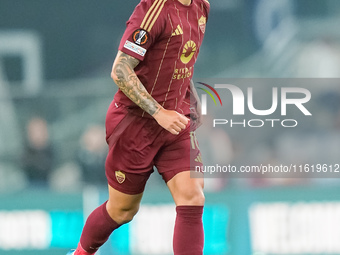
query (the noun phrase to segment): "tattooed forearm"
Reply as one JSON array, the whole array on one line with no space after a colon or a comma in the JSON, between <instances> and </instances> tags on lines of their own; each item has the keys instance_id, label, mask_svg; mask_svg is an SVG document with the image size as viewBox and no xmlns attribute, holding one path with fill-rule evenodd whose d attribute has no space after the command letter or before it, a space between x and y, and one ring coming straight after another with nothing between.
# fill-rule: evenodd
<instances>
[{"instance_id":1,"label":"tattooed forearm","mask_svg":"<svg viewBox=\"0 0 340 255\"><path fill-rule=\"evenodd\" d=\"M131 100L137 105L151 115L155 115L162 108L156 100L150 95L141 82L134 71L134 68L139 64L139 60L119 51L115 61L113 65L112 73L111 75L113 79L122 92Z\"/></svg>"}]
</instances>

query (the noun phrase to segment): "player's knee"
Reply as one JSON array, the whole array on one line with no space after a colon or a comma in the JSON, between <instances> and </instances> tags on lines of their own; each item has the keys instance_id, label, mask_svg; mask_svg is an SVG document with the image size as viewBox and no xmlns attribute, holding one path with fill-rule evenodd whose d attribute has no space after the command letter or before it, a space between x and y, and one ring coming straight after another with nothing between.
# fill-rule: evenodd
<instances>
[{"instance_id":1,"label":"player's knee","mask_svg":"<svg viewBox=\"0 0 340 255\"><path fill-rule=\"evenodd\" d=\"M137 214L138 210L138 208L132 208L134 209L125 210L121 210L118 217L120 222L120 224L125 224L133 220L134 216Z\"/></svg>"},{"instance_id":2,"label":"player's knee","mask_svg":"<svg viewBox=\"0 0 340 255\"><path fill-rule=\"evenodd\" d=\"M191 190L187 190L183 192L180 199L179 200L181 204L186 205L195 205L200 206L204 205L205 201L205 197L202 189L193 189Z\"/></svg>"},{"instance_id":3,"label":"player's knee","mask_svg":"<svg viewBox=\"0 0 340 255\"><path fill-rule=\"evenodd\" d=\"M109 214L114 221L120 225L125 224L131 221L137 213L139 209L139 204L135 205L124 207L109 206L107 209L108 209Z\"/></svg>"},{"instance_id":4,"label":"player's knee","mask_svg":"<svg viewBox=\"0 0 340 255\"><path fill-rule=\"evenodd\" d=\"M203 191L196 191L198 192L194 192L194 195L193 193L190 199L191 203L189 204L194 205L204 205L205 201L205 197Z\"/></svg>"}]
</instances>

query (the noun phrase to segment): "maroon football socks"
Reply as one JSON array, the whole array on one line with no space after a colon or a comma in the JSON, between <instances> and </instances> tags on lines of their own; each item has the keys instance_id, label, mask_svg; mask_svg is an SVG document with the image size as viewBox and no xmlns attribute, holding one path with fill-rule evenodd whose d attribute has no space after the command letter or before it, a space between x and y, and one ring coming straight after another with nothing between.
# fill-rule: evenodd
<instances>
[{"instance_id":1,"label":"maroon football socks","mask_svg":"<svg viewBox=\"0 0 340 255\"><path fill-rule=\"evenodd\" d=\"M78 247L74 255L91 255L95 253L99 248L101 246L107 241L112 232L120 226L111 218L107 211L106 206L106 202L100 206L91 213L88 218L83 229L83 230Z\"/></svg>"},{"instance_id":2,"label":"maroon football socks","mask_svg":"<svg viewBox=\"0 0 340 255\"><path fill-rule=\"evenodd\" d=\"M176 209L177 214L176 219L174 233L173 246L175 255L203 255L204 236L202 219L203 211L203 206L177 206Z\"/></svg>"},{"instance_id":3,"label":"maroon football socks","mask_svg":"<svg viewBox=\"0 0 340 255\"><path fill-rule=\"evenodd\" d=\"M203 206L177 206L176 209L177 214L176 218L173 241L174 255L203 255L204 236L202 218L203 210ZM92 255L107 241L112 232L120 226L110 217L106 209L106 202L93 211L89 216L85 224L75 255Z\"/></svg>"}]
</instances>

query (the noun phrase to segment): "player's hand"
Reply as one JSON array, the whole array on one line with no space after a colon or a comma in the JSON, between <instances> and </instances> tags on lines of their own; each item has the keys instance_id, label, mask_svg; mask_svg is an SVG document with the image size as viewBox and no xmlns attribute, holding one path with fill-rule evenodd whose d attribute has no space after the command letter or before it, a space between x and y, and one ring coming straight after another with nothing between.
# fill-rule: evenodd
<instances>
[{"instance_id":1,"label":"player's hand","mask_svg":"<svg viewBox=\"0 0 340 255\"><path fill-rule=\"evenodd\" d=\"M171 133L175 135L178 135L182 130L186 128L187 124L189 123L189 119L183 115L175 111L171 110L162 109L155 114L153 116L158 123L158 124Z\"/></svg>"}]
</instances>

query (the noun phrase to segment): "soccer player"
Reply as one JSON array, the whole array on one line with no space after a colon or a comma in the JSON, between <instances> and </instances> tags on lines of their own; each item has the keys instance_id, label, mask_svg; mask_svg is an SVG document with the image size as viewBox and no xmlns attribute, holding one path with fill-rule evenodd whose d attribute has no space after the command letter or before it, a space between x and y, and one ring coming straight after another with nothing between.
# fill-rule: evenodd
<instances>
[{"instance_id":1,"label":"soccer player","mask_svg":"<svg viewBox=\"0 0 340 255\"><path fill-rule=\"evenodd\" d=\"M202 165L194 131L199 120L197 95L192 82L194 67L204 35L210 6L208 0L141 0L128 20L126 29L120 44L118 53L113 65L111 76L119 88L108 110L106 119L107 141L109 145L109 151L106 162L106 174L109 185L109 199L90 214L85 224L77 249L68 254L81 255L93 254L106 242L113 231L133 219L139 208L145 185L155 166L165 181L173 197L177 213L173 241L174 255L202 255L204 239L202 217L204 203L203 178L191 178L190 172L195 170L195 166Z\"/></svg>"}]
</instances>

